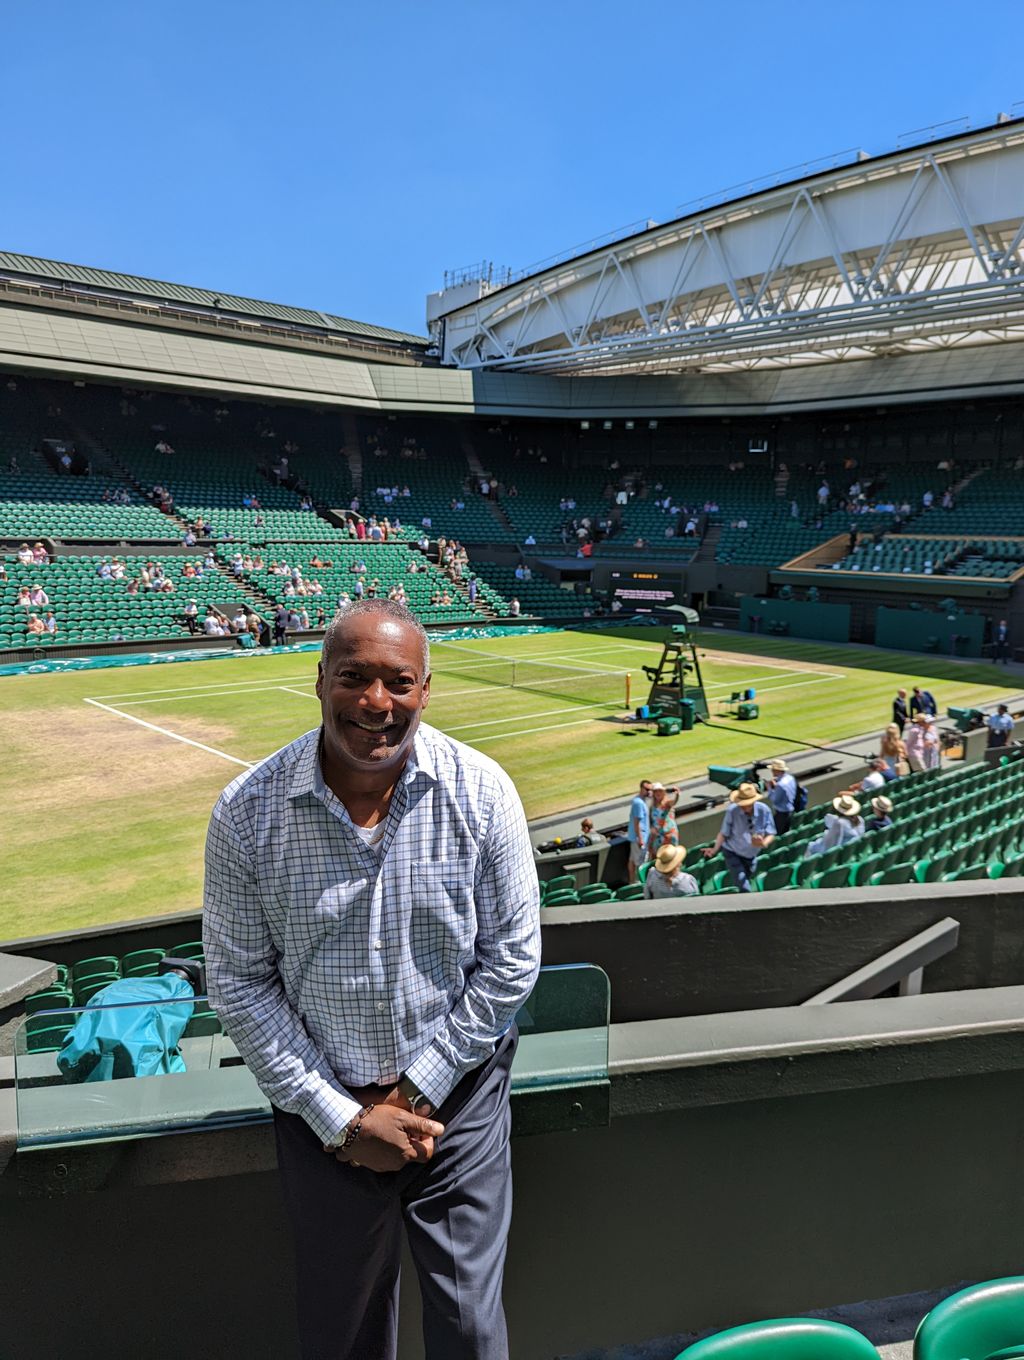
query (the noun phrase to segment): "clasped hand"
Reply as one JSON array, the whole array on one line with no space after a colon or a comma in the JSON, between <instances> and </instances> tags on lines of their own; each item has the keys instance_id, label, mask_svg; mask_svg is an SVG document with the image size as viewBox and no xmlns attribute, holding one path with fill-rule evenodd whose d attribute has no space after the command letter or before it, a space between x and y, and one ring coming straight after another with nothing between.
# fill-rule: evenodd
<instances>
[{"instance_id":1,"label":"clasped hand","mask_svg":"<svg viewBox=\"0 0 1024 1360\"><path fill-rule=\"evenodd\" d=\"M362 1118L359 1137L344 1153L333 1148L337 1161L379 1172L392 1172L400 1170L410 1162L426 1163L433 1157L437 1139L444 1133L444 1126L435 1120L415 1115L396 1087L386 1092L379 1088L364 1088L352 1091L352 1095L364 1105L372 1103L375 1107Z\"/></svg>"}]
</instances>

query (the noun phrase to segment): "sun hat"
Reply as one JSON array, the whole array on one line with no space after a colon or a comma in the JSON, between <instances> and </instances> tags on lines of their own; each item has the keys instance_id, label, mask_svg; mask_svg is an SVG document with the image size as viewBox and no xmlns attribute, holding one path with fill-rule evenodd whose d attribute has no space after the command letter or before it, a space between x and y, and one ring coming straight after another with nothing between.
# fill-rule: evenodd
<instances>
[{"instance_id":1,"label":"sun hat","mask_svg":"<svg viewBox=\"0 0 1024 1360\"><path fill-rule=\"evenodd\" d=\"M654 865L657 870L667 876L673 875L683 863L687 852L685 846L666 844L661 846L655 857Z\"/></svg>"},{"instance_id":2,"label":"sun hat","mask_svg":"<svg viewBox=\"0 0 1024 1360\"><path fill-rule=\"evenodd\" d=\"M729 798L731 802L742 807L752 806L763 797L753 783L743 782L738 787L730 793Z\"/></svg>"},{"instance_id":3,"label":"sun hat","mask_svg":"<svg viewBox=\"0 0 1024 1360\"><path fill-rule=\"evenodd\" d=\"M665 787L664 784L658 781L655 781L650 784L652 791L664 790Z\"/></svg>"},{"instance_id":4,"label":"sun hat","mask_svg":"<svg viewBox=\"0 0 1024 1360\"><path fill-rule=\"evenodd\" d=\"M857 816L861 810L860 803L848 793L842 793L832 800L832 805L835 811L841 815L848 817Z\"/></svg>"},{"instance_id":5,"label":"sun hat","mask_svg":"<svg viewBox=\"0 0 1024 1360\"><path fill-rule=\"evenodd\" d=\"M887 797L880 795L872 799L871 805L873 810L880 815L887 815L891 813L893 809L893 802Z\"/></svg>"},{"instance_id":6,"label":"sun hat","mask_svg":"<svg viewBox=\"0 0 1024 1360\"><path fill-rule=\"evenodd\" d=\"M920 725L927 725L929 718L926 714L920 712L914 715L913 722Z\"/></svg>"},{"instance_id":7,"label":"sun hat","mask_svg":"<svg viewBox=\"0 0 1024 1360\"><path fill-rule=\"evenodd\" d=\"M782 759L775 759L770 762L769 768L772 770L776 770L784 772L788 771L787 763Z\"/></svg>"}]
</instances>

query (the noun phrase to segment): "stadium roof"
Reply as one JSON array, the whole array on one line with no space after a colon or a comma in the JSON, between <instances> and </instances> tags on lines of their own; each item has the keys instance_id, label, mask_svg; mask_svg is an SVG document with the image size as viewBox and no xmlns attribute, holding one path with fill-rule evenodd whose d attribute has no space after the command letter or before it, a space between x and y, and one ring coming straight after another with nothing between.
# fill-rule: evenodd
<instances>
[{"instance_id":1,"label":"stadium roof","mask_svg":"<svg viewBox=\"0 0 1024 1360\"><path fill-rule=\"evenodd\" d=\"M467 280L430 299L432 329L445 363L465 367L569 374L679 373L817 364L1019 339L1024 335L1024 119L1001 118L996 124L849 163L690 210L686 215L583 250L496 288Z\"/></svg>"},{"instance_id":2,"label":"stadium roof","mask_svg":"<svg viewBox=\"0 0 1024 1360\"><path fill-rule=\"evenodd\" d=\"M175 284L91 267L64 263L0 250L0 275L39 282L56 282L73 292L113 295L190 309L256 318L291 326L332 332L360 339L421 347L429 344L425 337L361 322L319 311L263 301L186 285Z\"/></svg>"}]
</instances>

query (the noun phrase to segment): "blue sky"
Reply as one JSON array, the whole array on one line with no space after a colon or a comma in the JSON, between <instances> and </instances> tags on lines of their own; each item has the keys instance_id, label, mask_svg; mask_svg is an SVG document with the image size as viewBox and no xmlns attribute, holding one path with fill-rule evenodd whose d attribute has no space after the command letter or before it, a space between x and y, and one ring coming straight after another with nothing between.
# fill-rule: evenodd
<instances>
[{"instance_id":1,"label":"blue sky","mask_svg":"<svg viewBox=\"0 0 1024 1360\"><path fill-rule=\"evenodd\" d=\"M444 270L485 258L517 268L646 216L664 220L677 205L714 190L853 147L884 152L906 131L964 116L983 123L1024 97L1024 74L1006 9L972 14L946 0L832 5L800 0L734 0L727 4L608 0L443 0L352 5L345 0L293 0L290 5L231 0L28 4L5 6L0 67L0 112L5 130L0 248L303 305L421 332L426 292L440 287Z\"/></svg>"}]
</instances>

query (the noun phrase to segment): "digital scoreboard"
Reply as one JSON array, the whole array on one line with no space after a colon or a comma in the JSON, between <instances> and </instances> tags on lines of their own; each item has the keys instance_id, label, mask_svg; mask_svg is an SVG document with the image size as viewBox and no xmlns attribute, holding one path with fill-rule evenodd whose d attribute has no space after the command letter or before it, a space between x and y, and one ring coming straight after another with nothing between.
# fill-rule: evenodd
<instances>
[{"instance_id":1,"label":"digital scoreboard","mask_svg":"<svg viewBox=\"0 0 1024 1360\"><path fill-rule=\"evenodd\" d=\"M635 612L649 612L658 608L663 608L680 602L682 579L678 573L665 573L657 571L622 571L612 570L609 577L609 589L612 597L621 600L623 607Z\"/></svg>"}]
</instances>

